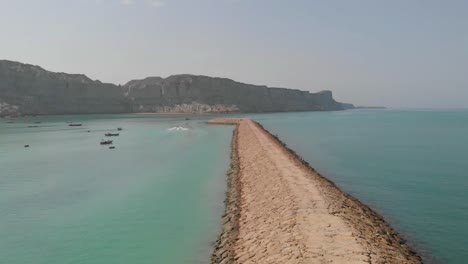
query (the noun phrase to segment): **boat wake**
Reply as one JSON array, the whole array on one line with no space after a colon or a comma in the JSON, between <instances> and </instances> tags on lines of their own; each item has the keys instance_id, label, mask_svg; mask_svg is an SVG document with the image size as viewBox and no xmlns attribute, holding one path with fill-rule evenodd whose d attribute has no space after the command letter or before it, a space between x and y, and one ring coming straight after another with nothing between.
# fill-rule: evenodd
<instances>
[{"instance_id":1,"label":"boat wake","mask_svg":"<svg viewBox=\"0 0 468 264\"><path fill-rule=\"evenodd\" d=\"M179 126L174 126L176 127L172 127L167 130L172 131L186 131L190 129L187 128Z\"/></svg>"}]
</instances>

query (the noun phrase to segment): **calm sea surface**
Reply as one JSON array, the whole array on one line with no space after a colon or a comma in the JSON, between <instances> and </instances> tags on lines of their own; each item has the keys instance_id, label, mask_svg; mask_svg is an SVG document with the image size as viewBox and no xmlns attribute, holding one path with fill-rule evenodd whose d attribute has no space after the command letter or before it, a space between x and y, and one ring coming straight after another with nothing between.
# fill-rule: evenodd
<instances>
[{"instance_id":1,"label":"calm sea surface","mask_svg":"<svg viewBox=\"0 0 468 264\"><path fill-rule=\"evenodd\" d=\"M229 147L233 127L204 125L204 120L186 120L178 116L107 115L103 116L82 116L42 117L18 120L12 124L0 119L0 263L43 264L68 263L207 263L220 226L225 186L225 175L229 162ZM379 212L425 256L426 262L466 263L468 256L468 110L407 110L352 110L354 111L294 113L250 115L283 140L322 173L342 188ZM118 126L123 128L119 137L113 138L116 149L112 150L98 144L105 132L114 131ZM83 127L68 127L67 121L83 122ZM168 130L176 126L182 126L189 130ZM28 128L32 124L40 127Z\"/></svg>"},{"instance_id":2,"label":"calm sea surface","mask_svg":"<svg viewBox=\"0 0 468 264\"><path fill-rule=\"evenodd\" d=\"M424 255L427 262L460 263L468 263L468 110L353 110L338 112L314 112L255 115L251 116L280 138L307 160L324 175L346 191L378 211L410 241Z\"/></svg>"},{"instance_id":3,"label":"calm sea surface","mask_svg":"<svg viewBox=\"0 0 468 264\"><path fill-rule=\"evenodd\" d=\"M17 120L12 124L0 119L0 263L17 264L38 264L89 263L103 264L184 263L208 263L213 243L220 229L225 187L225 174L229 164L230 143L233 128L226 126L208 126L201 120L184 121L184 117L172 116L160 117L131 115L81 116L41 117ZM98 144L106 132L116 132L117 127L123 127L119 137L113 138L116 149L112 150ZM83 127L69 127L66 121L83 122ZM175 126L182 126L189 130L168 130ZM41 127L27 128L33 124Z\"/></svg>"}]
</instances>

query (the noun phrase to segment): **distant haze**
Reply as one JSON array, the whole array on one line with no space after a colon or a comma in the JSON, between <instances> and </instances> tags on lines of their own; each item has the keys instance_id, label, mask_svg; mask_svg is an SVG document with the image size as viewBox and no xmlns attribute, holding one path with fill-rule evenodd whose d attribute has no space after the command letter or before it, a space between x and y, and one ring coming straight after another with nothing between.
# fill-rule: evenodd
<instances>
[{"instance_id":1,"label":"distant haze","mask_svg":"<svg viewBox=\"0 0 468 264\"><path fill-rule=\"evenodd\" d=\"M48 70L72 73L84 73L93 79L122 84L130 80L150 76L168 76L174 74L187 73L230 78L241 82L314 91L331 90L338 101L364 105L384 105L390 107L468 107L468 1L397 0L387 1L363 0L355 1L267 0L51 0L0 0L0 58L38 65Z\"/></svg>"}]
</instances>

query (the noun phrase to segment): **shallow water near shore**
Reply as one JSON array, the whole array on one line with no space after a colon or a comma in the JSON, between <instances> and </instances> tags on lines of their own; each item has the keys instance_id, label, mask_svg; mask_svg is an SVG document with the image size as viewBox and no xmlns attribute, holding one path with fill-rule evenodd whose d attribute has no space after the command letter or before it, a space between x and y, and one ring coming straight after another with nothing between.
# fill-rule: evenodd
<instances>
[{"instance_id":1,"label":"shallow water near shore","mask_svg":"<svg viewBox=\"0 0 468 264\"><path fill-rule=\"evenodd\" d=\"M82 263L208 263L213 244L220 229L226 180L225 174L229 164L230 144L233 126L207 126L204 120L185 120L184 116L93 115L89 116L56 116L19 119L11 123L0 119L0 263L43 264ZM115 150L98 144L106 132L117 132L117 127L123 127L119 137L113 137ZM69 127L66 121L82 123L83 127ZM28 128L31 124L39 127Z\"/></svg>"},{"instance_id":2,"label":"shallow water near shore","mask_svg":"<svg viewBox=\"0 0 468 264\"><path fill-rule=\"evenodd\" d=\"M325 176L336 183L341 189L351 194L383 215L399 232L403 234L424 258L425 263L464 263L468 258L468 126L468 110L353 110L338 112L318 112L247 115L265 126L271 133L275 134Z\"/></svg>"},{"instance_id":3,"label":"shallow water near shore","mask_svg":"<svg viewBox=\"0 0 468 264\"><path fill-rule=\"evenodd\" d=\"M201 116L186 120L184 116L144 115L94 115L90 116L56 116L19 119L10 124L0 119L0 263L207 263L215 240L220 229L232 131L232 126L205 125L210 116ZM320 172L344 190L379 212L423 254L426 263L464 263L468 256L468 227L468 110L353 110L351 111L265 114L246 115L258 121L309 162ZM117 149L112 150L98 144L106 132L116 132L117 127L124 127L119 137L112 138ZM67 121L83 123L83 127L68 127Z\"/></svg>"}]
</instances>

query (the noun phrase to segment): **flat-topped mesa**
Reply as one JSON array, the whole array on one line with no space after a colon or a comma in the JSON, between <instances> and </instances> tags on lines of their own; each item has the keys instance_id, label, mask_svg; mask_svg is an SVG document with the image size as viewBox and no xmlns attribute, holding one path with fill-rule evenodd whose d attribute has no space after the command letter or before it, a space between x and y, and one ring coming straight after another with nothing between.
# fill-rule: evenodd
<instances>
[{"instance_id":1,"label":"flat-topped mesa","mask_svg":"<svg viewBox=\"0 0 468 264\"><path fill-rule=\"evenodd\" d=\"M158 107L162 105L189 105L195 102L201 104L211 106L216 105L225 107L227 112L270 112L303 111L344 110L344 105L334 100L331 91L325 91L314 93L292 89L280 88L270 88L265 86L246 84L238 82L225 78L215 78L206 76L202 76L183 74L185 75L174 75L164 79L157 77L152 77L141 80L135 80L128 83L124 86L126 93L131 100L134 107L134 111L144 111L151 112L160 110Z\"/></svg>"},{"instance_id":2,"label":"flat-topped mesa","mask_svg":"<svg viewBox=\"0 0 468 264\"><path fill-rule=\"evenodd\" d=\"M8 111L3 111L0 107L0 116L5 115L37 115L60 114L80 114L103 113L118 113L129 112L128 105L125 104L125 99L122 94L122 89L115 85L103 83L99 81L94 81L81 74L76 74L56 73L45 70L38 66L8 61L4 61L0 60L0 104L9 105Z\"/></svg>"},{"instance_id":3,"label":"flat-topped mesa","mask_svg":"<svg viewBox=\"0 0 468 264\"><path fill-rule=\"evenodd\" d=\"M228 188L223 230L217 241L212 258L212 263L333 263L421 263L421 259L405 244L403 239L375 212L354 198L338 189L334 184L320 175L303 160L267 131L260 125L248 119L231 118L210 120L209 124L237 124L233 139L231 172L228 177Z\"/></svg>"},{"instance_id":4,"label":"flat-topped mesa","mask_svg":"<svg viewBox=\"0 0 468 264\"><path fill-rule=\"evenodd\" d=\"M350 106L335 101L330 91L315 93L291 89L278 88L240 83L229 79L184 74L170 76L166 78L156 77L151 77L140 80L133 80L122 86L92 80L82 74L71 74L50 72L38 66L3 60L0 60L0 116L11 115L83 114L96 113L130 113L153 112L202 113L251 112L319 111L334 110L342 110Z\"/></svg>"}]
</instances>

